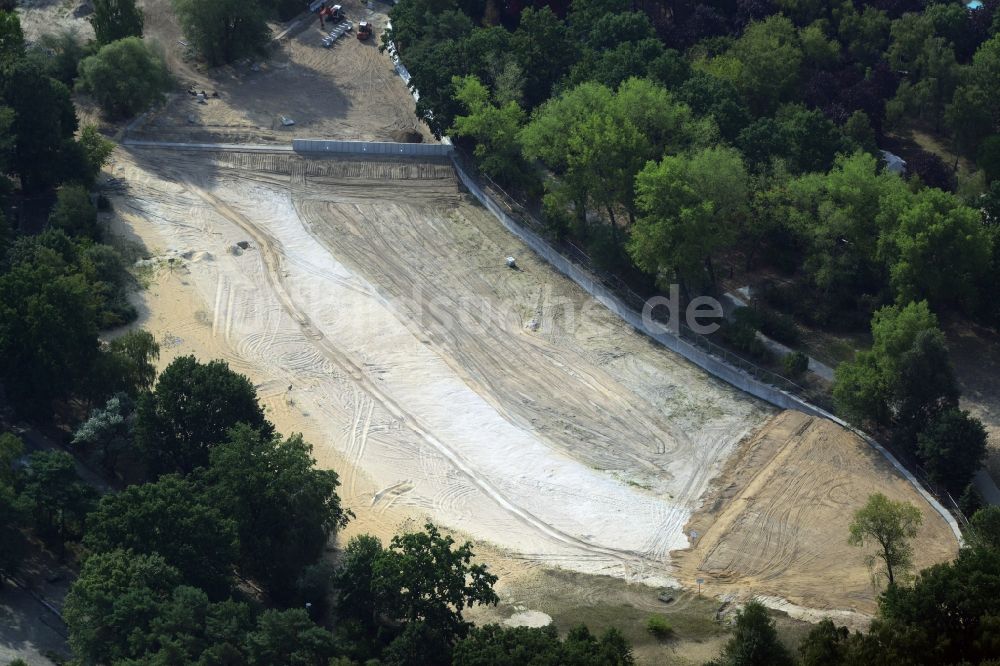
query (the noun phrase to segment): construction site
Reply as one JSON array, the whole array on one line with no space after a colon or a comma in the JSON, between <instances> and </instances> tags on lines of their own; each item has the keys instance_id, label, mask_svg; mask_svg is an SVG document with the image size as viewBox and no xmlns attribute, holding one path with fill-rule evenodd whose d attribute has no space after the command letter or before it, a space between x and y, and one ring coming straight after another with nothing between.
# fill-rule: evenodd
<instances>
[{"instance_id":1,"label":"construction site","mask_svg":"<svg viewBox=\"0 0 1000 666\"><path fill-rule=\"evenodd\" d=\"M341 17L329 16L322 27L313 15L285 29L270 61L238 64L205 74L187 65L167 0L146 1L147 33L165 45L171 66L190 89L218 93L203 100L182 92L128 128L108 170L114 235L143 250L148 287L135 295L139 322L162 343L161 367L183 354L222 359L251 379L280 432L303 432L320 464L339 471L344 502L357 515L342 537L365 532L384 537L429 519L482 545L506 583L528 570L552 567L662 588L681 586L721 600L757 597L804 620L828 616L853 626L865 626L877 598L861 553L846 543L851 515L874 491L918 505L924 520L914 548L916 568L951 559L959 540L946 519L900 471L857 435L823 418L777 408L720 380L638 332L526 246L462 186L450 158L296 154L293 138L434 144L434 138L415 117L412 94L377 44L389 6L345 2L341 9L355 32L363 20L374 39L345 34L326 44Z\"/></svg>"}]
</instances>

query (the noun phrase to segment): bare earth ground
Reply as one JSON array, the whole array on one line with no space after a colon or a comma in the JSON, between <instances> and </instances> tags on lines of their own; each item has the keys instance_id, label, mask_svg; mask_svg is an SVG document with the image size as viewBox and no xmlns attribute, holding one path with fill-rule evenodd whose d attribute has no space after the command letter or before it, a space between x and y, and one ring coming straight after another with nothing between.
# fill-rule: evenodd
<instances>
[{"instance_id":1,"label":"bare earth ground","mask_svg":"<svg viewBox=\"0 0 1000 666\"><path fill-rule=\"evenodd\" d=\"M399 510L412 521L427 515L482 542L496 544L524 565L539 563L661 585L676 577L690 587L701 576L708 595L764 596L805 618L815 609L857 625L875 608L862 553L845 545L848 517L876 489L925 507L921 566L951 557L957 546L945 523L878 454L832 424L791 413L779 415L640 337L539 260L459 190L447 164L310 160L294 156L137 150L120 151L114 174L128 181L129 193L115 202L125 221L156 254L180 259L170 275L201 296L202 305L158 303L142 324L176 347L224 357L256 380L276 422L285 430L306 430L322 462L344 471L347 502L360 514L358 529L368 529ZM686 549L690 529L699 533L693 552L667 553ZM252 242L248 250L233 255L230 248L241 238ZM507 254L517 257L521 271L502 266ZM703 502L712 478L722 473L708 502ZM741 438L761 433L732 457Z\"/></svg>"},{"instance_id":2,"label":"bare earth ground","mask_svg":"<svg viewBox=\"0 0 1000 666\"><path fill-rule=\"evenodd\" d=\"M285 373L279 384L265 386L323 420L331 443L376 479L372 488L349 481L344 492L351 499L416 507L473 536L576 569L658 581L668 580L667 551L687 546L682 528L710 479L738 441L761 425L771 411L644 340L541 262L459 192L450 166L423 163L312 161L280 155L219 154L210 162L204 155L140 149L118 165L131 190L119 205L131 207L136 217L154 220L167 245L182 252L191 280L211 306L202 319L215 337L223 337L241 357ZM502 264L508 253L519 257L523 269L512 272ZM227 250L241 238L253 243L238 256Z\"/></svg>"},{"instance_id":3,"label":"bare earth ground","mask_svg":"<svg viewBox=\"0 0 1000 666\"><path fill-rule=\"evenodd\" d=\"M270 59L253 62L244 61L214 70L209 77L185 61L181 34L167 0L146 0L147 35L161 44L183 91L189 88L220 93L203 105L184 91L173 97L162 110L151 113L131 131L130 137L162 140L239 142L244 141L289 143L293 137L317 137L366 140L413 140L406 135L431 140L425 125L416 121L412 96L398 78L389 57L378 52L378 39L361 42L350 32L328 49L320 45L324 33L315 19L307 18L273 48ZM341 4L356 27L359 20L372 22L377 36L386 25L385 5L375 4L381 11L372 12L356 0L347 0ZM281 115L296 121L293 126L282 126ZM282 28L274 26L276 35Z\"/></svg>"},{"instance_id":4,"label":"bare earth ground","mask_svg":"<svg viewBox=\"0 0 1000 666\"><path fill-rule=\"evenodd\" d=\"M860 551L846 543L852 513L875 491L918 505L924 515L914 562L919 569L954 557L958 549L951 531L929 504L916 498L914 490L876 450L831 422L788 410L777 416L734 457L689 525L699 534L693 549L676 554L683 579L704 578L707 593L752 591L756 594L783 598L810 609L854 611L869 615L875 609L875 597L868 571L859 565ZM857 619L851 612L833 613L841 623Z\"/></svg>"}]
</instances>

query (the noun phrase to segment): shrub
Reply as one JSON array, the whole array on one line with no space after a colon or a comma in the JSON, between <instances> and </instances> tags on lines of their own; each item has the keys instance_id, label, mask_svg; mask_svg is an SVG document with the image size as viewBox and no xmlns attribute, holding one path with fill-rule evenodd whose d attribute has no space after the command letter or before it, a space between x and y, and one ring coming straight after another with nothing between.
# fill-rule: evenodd
<instances>
[{"instance_id":1,"label":"shrub","mask_svg":"<svg viewBox=\"0 0 1000 666\"><path fill-rule=\"evenodd\" d=\"M647 631L655 637L662 640L671 637L673 633L673 628L669 623L666 617L658 614L654 614L649 617L647 621Z\"/></svg>"},{"instance_id":2,"label":"shrub","mask_svg":"<svg viewBox=\"0 0 1000 666\"><path fill-rule=\"evenodd\" d=\"M756 319L759 330L769 337L787 345L796 345L800 340L799 330L791 318L768 308L756 307Z\"/></svg>"},{"instance_id":3,"label":"shrub","mask_svg":"<svg viewBox=\"0 0 1000 666\"><path fill-rule=\"evenodd\" d=\"M765 362L771 359L771 353L756 336L757 330L754 319L754 313L748 308L741 308L734 313L734 320L725 322L720 329L719 333L723 340L734 349L745 354L758 361Z\"/></svg>"},{"instance_id":4,"label":"shrub","mask_svg":"<svg viewBox=\"0 0 1000 666\"><path fill-rule=\"evenodd\" d=\"M808 363L809 359L807 355L800 351L794 351L783 358L782 363L785 373L791 378L797 378L804 374L808 369Z\"/></svg>"},{"instance_id":5,"label":"shrub","mask_svg":"<svg viewBox=\"0 0 1000 666\"><path fill-rule=\"evenodd\" d=\"M89 192L82 185L66 185L59 190L56 203L49 218L49 222L52 227L63 231L70 236L84 236L94 238L98 238L97 215L97 210L91 202Z\"/></svg>"},{"instance_id":6,"label":"shrub","mask_svg":"<svg viewBox=\"0 0 1000 666\"><path fill-rule=\"evenodd\" d=\"M93 95L105 114L113 118L129 117L141 113L160 100L171 84L164 61L151 51L142 40L136 37L130 37L105 45L94 55L83 60L80 65L79 89Z\"/></svg>"}]
</instances>

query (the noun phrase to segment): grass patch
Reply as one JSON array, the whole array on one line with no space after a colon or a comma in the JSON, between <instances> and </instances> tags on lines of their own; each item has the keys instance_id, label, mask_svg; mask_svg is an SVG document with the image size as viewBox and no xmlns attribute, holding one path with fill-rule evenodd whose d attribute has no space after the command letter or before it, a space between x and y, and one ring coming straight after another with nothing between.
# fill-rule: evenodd
<instances>
[{"instance_id":1,"label":"grass patch","mask_svg":"<svg viewBox=\"0 0 1000 666\"><path fill-rule=\"evenodd\" d=\"M673 636L673 627L665 616L658 614L653 614L648 619L646 625L647 631L656 638L660 640L665 640Z\"/></svg>"}]
</instances>

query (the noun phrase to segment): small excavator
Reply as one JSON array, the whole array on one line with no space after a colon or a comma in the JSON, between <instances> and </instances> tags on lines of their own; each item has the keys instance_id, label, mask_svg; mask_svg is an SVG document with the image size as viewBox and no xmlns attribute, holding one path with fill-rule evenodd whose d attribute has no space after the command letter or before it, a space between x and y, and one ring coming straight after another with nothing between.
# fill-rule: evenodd
<instances>
[{"instance_id":1,"label":"small excavator","mask_svg":"<svg viewBox=\"0 0 1000 666\"><path fill-rule=\"evenodd\" d=\"M357 39L364 41L370 38L373 34L373 30L371 24L368 22L363 21L358 23L358 29L356 35Z\"/></svg>"}]
</instances>

